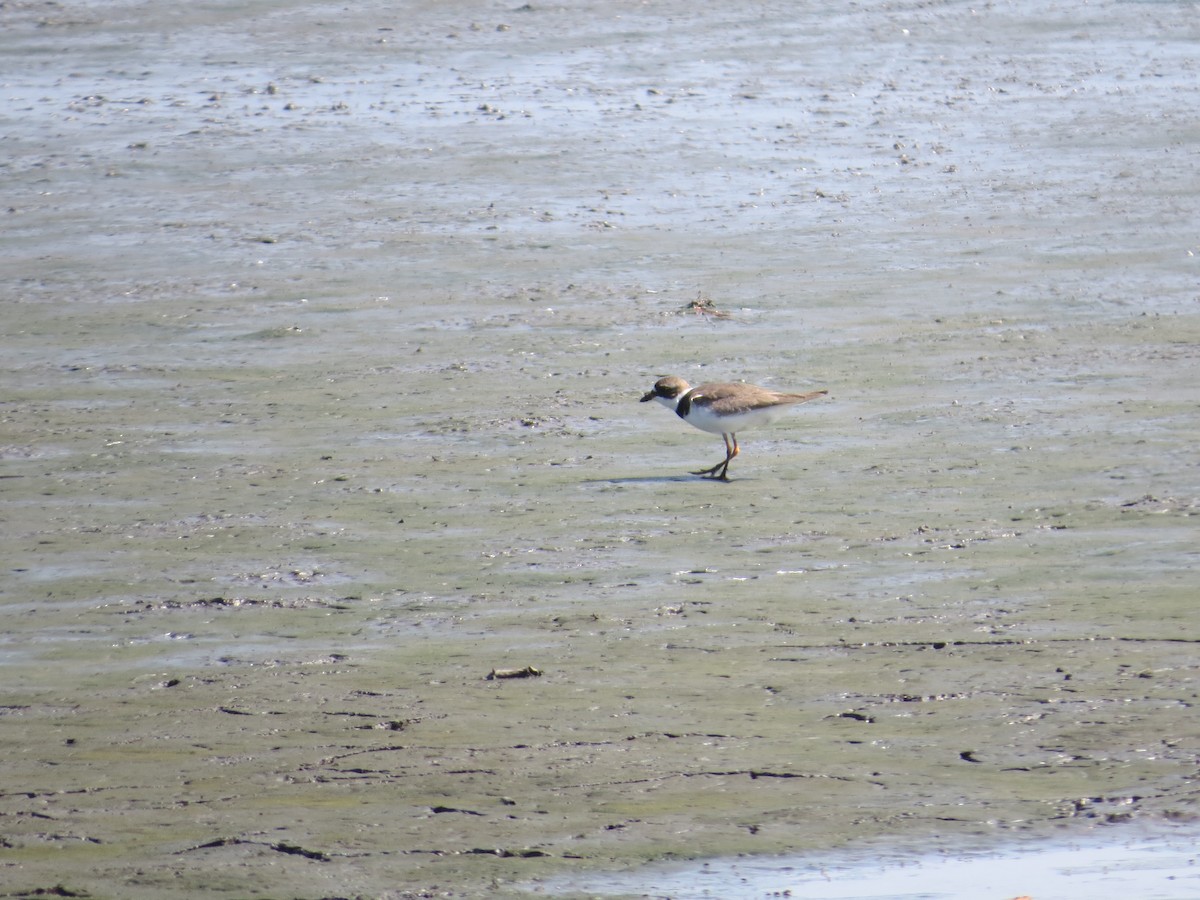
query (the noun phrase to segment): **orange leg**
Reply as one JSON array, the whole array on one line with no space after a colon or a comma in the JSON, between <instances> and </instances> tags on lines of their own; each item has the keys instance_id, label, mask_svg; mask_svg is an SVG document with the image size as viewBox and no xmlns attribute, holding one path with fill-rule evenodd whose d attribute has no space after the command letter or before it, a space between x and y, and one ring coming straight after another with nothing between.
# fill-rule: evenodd
<instances>
[{"instance_id":1,"label":"orange leg","mask_svg":"<svg viewBox=\"0 0 1200 900\"><path fill-rule=\"evenodd\" d=\"M717 480L728 481L727 472L730 462L739 454L740 450L735 434L725 433L723 437L726 449L726 456L721 462L708 469L696 471L691 474L710 476Z\"/></svg>"}]
</instances>

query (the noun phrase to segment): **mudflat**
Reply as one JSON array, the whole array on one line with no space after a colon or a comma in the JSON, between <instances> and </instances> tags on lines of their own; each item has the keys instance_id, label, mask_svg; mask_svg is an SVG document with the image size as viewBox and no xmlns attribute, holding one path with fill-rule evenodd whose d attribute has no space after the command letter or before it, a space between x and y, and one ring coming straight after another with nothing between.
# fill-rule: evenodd
<instances>
[{"instance_id":1,"label":"mudflat","mask_svg":"<svg viewBox=\"0 0 1200 900\"><path fill-rule=\"evenodd\" d=\"M1197 20L1180 4L685 4L599 4L8 4L0 11L2 463L0 895L296 897L519 896L562 873L626 869L647 861L850 848L972 846L1197 820L1199 626L1196 615L1200 331ZM719 460L720 441L637 399L663 374L831 392L742 442L728 485L686 474Z\"/></svg>"}]
</instances>

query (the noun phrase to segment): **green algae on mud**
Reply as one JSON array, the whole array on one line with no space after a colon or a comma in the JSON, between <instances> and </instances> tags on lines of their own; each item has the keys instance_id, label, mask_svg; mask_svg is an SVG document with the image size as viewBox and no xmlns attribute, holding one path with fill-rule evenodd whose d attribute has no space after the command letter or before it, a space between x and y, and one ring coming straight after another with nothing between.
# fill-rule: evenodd
<instances>
[{"instance_id":1,"label":"green algae on mud","mask_svg":"<svg viewBox=\"0 0 1200 900\"><path fill-rule=\"evenodd\" d=\"M1008 463L1022 453L992 451L996 409L967 414L945 406L972 460L931 457L927 421L940 404L860 426L871 433L794 445L763 433L734 484L714 485L675 476L619 475L634 468L614 440L581 454L569 429L514 430L509 441L460 430L406 482L397 480L398 458L351 445L323 464L312 448L332 445L306 418L256 428L255 452L271 466L158 462L160 486L185 473L171 493L132 507L122 483L135 463L107 463L108 481L79 479L94 496L89 506L47 508L25 520L30 558L63 559L74 533L96 545L75 581L44 571L45 593L23 615L70 630L70 637L14 648L6 715L21 725L20 745L9 748L10 839L32 884L45 883L41 847L80 884L121 883L130 895L244 889L251 872L271 872L264 894L380 890L383 884L472 886L545 876L562 868L663 858L794 851L890 833L900 842L975 840L1134 817L1191 817L1195 659L1187 605L1192 503L1134 493L1100 500L1140 458L1141 434L1113 435L1114 466L1079 468L1037 440L1023 453L1047 456L1046 468ZM668 432L640 458L645 470L672 472L680 455L706 448ZM494 666L536 664L544 676L517 683L485 681ZM670 428L669 416L645 426L613 401L609 414L633 432ZM325 383L320 372L293 379L298 405ZM1134 583L1126 575L1148 553L1161 562ZM30 461L16 490L45 482ZM230 484L259 488L240 497Z\"/></svg>"},{"instance_id":2,"label":"green algae on mud","mask_svg":"<svg viewBox=\"0 0 1200 900\"><path fill-rule=\"evenodd\" d=\"M977 47L975 12L929 9L902 31L884 10L830 16L645 7L599 21L531 8L482 24L457 5L409 10L411 33L370 3L329 18L323 6L258 7L242 25L201 14L200 33L169 42L170 22L16 25L7 103L25 105L10 142L13 240L5 280L3 439L4 671L3 881L10 892L65 888L102 896L495 895L566 869L628 868L643 860L819 850L885 837L901 848L1087 831L1101 824L1195 817L1196 701L1197 319L1189 156L1196 81L1160 11L1119 5L1053 42L1007 9L981 12L1003 44L961 61L963 77L944 79L954 35ZM767 430L747 433L731 485L686 475L713 455L710 441L636 398L668 372L832 392ZM791 62L771 69L737 41L767 28ZM70 79L47 66L46 42L76 49ZM685 310L698 292L730 314L722 319ZM542 677L487 681L492 669L525 666ZM1097 125L1109 139L1071 142ZM565 56L536 50L550 36Z\"/></svg>"}]
</instances>

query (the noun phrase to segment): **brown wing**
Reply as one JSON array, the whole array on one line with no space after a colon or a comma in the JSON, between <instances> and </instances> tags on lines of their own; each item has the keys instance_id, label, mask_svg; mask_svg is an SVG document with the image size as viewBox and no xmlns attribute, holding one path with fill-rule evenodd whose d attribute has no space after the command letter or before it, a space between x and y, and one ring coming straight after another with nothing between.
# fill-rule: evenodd
<instances>
[{"instance_id":1,"label":"brown wing","mask_svg":"<svg viewBox=\"0 0 1200 900\"><path fill-rule=\"evenodd\" d=\"M817 391L802 393L789 393L781 395L786 403L801 403L809 401L828 394L828 390L819 390Z\"/></svg>"},{"instance_id":2,"label":"brown wing","mask_svg":"<svg viewBox=\"0 0 1200 900\"><path fill-rule=\"evenodd\" d=\"M753 385L738 383L710 383L697 386L688 393L691 403L703 403L719 414L733 414L749 410L805 402L827 394L825 390L806 393L784 393Z\"/></svg>"}]
</instances>

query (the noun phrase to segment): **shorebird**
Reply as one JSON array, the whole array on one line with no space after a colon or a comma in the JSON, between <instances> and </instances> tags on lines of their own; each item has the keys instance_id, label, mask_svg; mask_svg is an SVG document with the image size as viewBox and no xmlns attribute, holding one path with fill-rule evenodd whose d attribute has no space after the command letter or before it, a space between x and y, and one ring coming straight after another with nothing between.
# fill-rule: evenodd
<instances>
[{"instance_id":1,"label":"shorebird","mask_svg":"<svg viewBox=\"0 0 1200 900\"><path fill-rule=\"evenodd\" d=\"M658 380L650 391L641 398L641 402L656 400L671 409L687 423L703 431L721 435L725 444L726 455L722 461L710 468L691 472L723 481L729 481L727 474L730 462L740 453L736 433L745 429L767 424L779 417L786 407L811 400L827 394L825 390L802 393L785 393L745 383L706 383L693 387L677 376L666 376Z\"/></svg>"}]
</instances>

